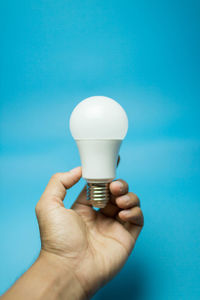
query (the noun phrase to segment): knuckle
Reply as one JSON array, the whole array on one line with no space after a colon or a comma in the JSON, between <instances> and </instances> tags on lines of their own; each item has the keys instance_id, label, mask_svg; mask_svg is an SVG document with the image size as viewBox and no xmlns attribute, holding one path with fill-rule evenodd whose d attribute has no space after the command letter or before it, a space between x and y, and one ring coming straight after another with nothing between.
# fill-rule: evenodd
<instances>
[{"instance_id":1,"label":"knuckle","mask_svg":"<svg viewBox=\"0 0 200 300\"><path fill-rule=\"evenodd\" d=\"M124 183L124 187L128 190L129 187L127 182L126 181L122 182Z\"/></svg>"},{"instance_id":2,"label":"knuckle","mask_svg":"<svg viewBox=\"0 0 200 300\"><path fill-rule=\"evenodd\" d=\"M135 217L137 217L137 218L142 216L143 215L142 212L141 208L138 206L134 207L133 207L132 211Z\"/></svg>"},{"instance_id":3,"label":"knuckle","mask_svg":"<svg viewBox=\"0 0 200 300\"><path fill-rule=\"evenodd\" d=\"M135 199L135 196L133 192L129 192L128 194L132 201L133 200Z\"/></svg>"},{"instance_id":4,"label":"knuckle","mask_svg":"<svg viewBox=\"0 0 200 300\"><path fill-rule=\"evenodd\" d=\"M128 193L131 199L136 205L140 206L140 200L138 196L132 192L130 192Z\"/></svg>"},{"instance_id":5,"label":"knuckle","mask_svg":"<svg viewBox=\"0 0 200 300\"><path fill-rule=\"evenodd\" d=\"M60 175L60 173L56 173L52 175L51 179L57 179L55 180L59 179Z\"/></svg>"},{"instance_id":6,"label":"knuckle","mask_svg":"<svg viewBox=\"0 0 200 300\"><path fill-rule=\"evenodd\" d=\"M138 196L136 194L135 196L137 197L135 198L138 206L140 206L140 200Z\"/></svg>"},{"instance_id":7,"label":"knuckle","mask_svg":"<svg viewBox=\"0 0 200 300\"><path fill-rule=\"evenodd\" d=\"M123 189L128 192L129 187L127 182L121 179L119 180L123 185Z\"/></svg>"},{"instance_id":8,"label":"knuckle","mask_svg":"<svg viewBox=\"0 0 200 300\"><path fill-rule=\"evenodd\" d=\"M142 213L141 221L141 225L143 228L144 224L144 215Z\"/></svg>"},{"instance_id":9,"label":"knuckle","mask_svg":"<svg viewBox=\"0 0 200 300\"><path fill-rule=\"evenodd\" d=\"M44 210L45 212L45 207L43 201L41 201L41 198L36 205L35 208L35 212L37 217L38 217L43 214Z\"/></svg>"},{"instance_id":10,"label":"knuckle","mask_svg":"<svg viewBox=\"0 0 200 300\"><path fill-rule=\"evenodd\" d=\"M142 211L140 207L137 207L139 217L140 216L142 216L143 215Z\"/></svg>"},{"instance_id":11,"label":"knuckle","mask_svg":"<svg viewBox=\"0 0 200 300\"><path fill-rule=\"evenodd\" d=\"M37 214L38 216L41 210L41 206L39 202L38 202L35 207L36 216Z\"/></svg>"},{"instance_id":12,"label":"knuckle","mask_svg":"<svg viewBox=\"0 0 200 300\"><path fill-rule=\"evenodd\" d=\"M144 218L143 213L140 207L139 210L140 224L142 226L144 226Z\"/></svg>"}]
</instances>

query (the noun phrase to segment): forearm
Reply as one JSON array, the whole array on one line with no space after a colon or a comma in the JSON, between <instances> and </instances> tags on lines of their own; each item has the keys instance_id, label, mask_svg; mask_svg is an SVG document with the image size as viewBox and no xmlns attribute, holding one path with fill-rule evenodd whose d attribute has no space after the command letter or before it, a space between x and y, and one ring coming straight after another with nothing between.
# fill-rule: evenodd
<instances>
[{"instance_id":1,"label":"forearm","mask_svg":"<svg viewBox=\"0 0 200 300\"><path fill-rule=\"evenodd\" d=\"M25 300L29 299L40 300L40 299L45 300L59 300L66 299L79 300L86 299L85 293L83 288L71 270L64 266L61 261L55 259L52 254L48 255L42 253L39 257L26 273L22 275L10 289L6 292L2 298L2 300L10 300L16 299Z\"/></svg>"}]
</instances>

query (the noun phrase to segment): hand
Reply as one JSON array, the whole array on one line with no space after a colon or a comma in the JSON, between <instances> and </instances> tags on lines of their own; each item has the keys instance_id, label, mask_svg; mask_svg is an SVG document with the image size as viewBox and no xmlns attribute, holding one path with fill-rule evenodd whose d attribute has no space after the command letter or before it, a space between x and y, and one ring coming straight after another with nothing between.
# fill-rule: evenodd
<instances>
[{"instance_id":1,"label":"hand","mask_svg":"<svg viewBox=\"0 0 200 300\"><path fill-rule=\"evenodd\" d=\"M65 209L63 202L67 190L78 182L81 177L81 166L65 173L58 173L53 175L36 207L36 212L39 224L41 239L41 257L48 257L49 261L62 265L63 269L70 270L82 288L85 299L90 296L99 288L112 278L121 268L130 254L134 246L143 225L143 216L138 197L131 192L128 192L128 184L122 180L113 181L110 185L111 199L107 206L103 209L95 212L86 199L86 189L84 188L73 205L71 209Z\"/></svg>"}]
</instances>

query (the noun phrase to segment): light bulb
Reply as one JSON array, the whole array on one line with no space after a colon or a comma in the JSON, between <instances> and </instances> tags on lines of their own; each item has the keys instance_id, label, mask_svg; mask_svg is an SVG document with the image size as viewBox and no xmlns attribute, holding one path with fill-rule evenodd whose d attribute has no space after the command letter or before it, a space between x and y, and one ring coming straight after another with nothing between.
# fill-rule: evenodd
<instances>
[{"instance_id":1,"label":"light bulb","mask_svg":"<svg viewBox=\"0 0 200 300\"><path fill-rule=\"evenodd\" d=\"M102 96L93 96L95 97L90 97L80 102L74 109L70 118L70 130L72 135L75 140L79 150L82 167L82 176L87 182L87 198L94 207L104 208L109 200L110 193L109 192L109 183L115 178L117 159L121 143L127 133L128 125L128 119L123 107L114 100L110 98Z\"/></svg>"}]
</instances>

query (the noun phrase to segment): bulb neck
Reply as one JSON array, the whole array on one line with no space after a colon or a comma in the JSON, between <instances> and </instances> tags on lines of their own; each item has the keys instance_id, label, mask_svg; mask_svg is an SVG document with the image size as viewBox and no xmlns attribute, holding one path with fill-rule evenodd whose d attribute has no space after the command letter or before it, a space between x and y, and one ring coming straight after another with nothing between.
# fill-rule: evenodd
<instances>
[{"instance_id":1,"label":"bulb neck","mask_svg":"<svg viewBox=\"0 0 200 300\"><path fill-rule=\"evenodd\" d=\"M109 183L107 182L95 183L87 182L87 199L93 207L100 208L104 208L107 204L110 198Z\"/></svg>"},{"instance_id":2,"label":"bulb neck","mask_svg":"<svg viewBox=\"0 0 200 300\"><path fill-rule=\"evenodd\" d=\"M93 181L100 182L105 182L111 179L115 178L117 160L120 147L122 140L76 140L80 155L82 168L82 177L86 179L89 182L91 178Z\"/></svg>"}]
</instances>

